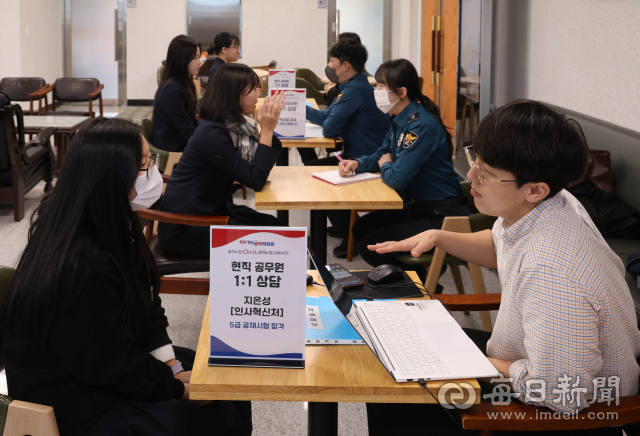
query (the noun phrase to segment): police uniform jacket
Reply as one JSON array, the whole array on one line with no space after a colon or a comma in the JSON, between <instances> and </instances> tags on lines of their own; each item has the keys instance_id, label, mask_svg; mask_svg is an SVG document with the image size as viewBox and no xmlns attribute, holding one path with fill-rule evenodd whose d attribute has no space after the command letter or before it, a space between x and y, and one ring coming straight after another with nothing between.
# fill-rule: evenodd
<instances>
[{"instance_id":1,"label":"police uniform jacket","mask_svg":"<svg viewBox=\"0 0 640 436\"><path fill-rule=\"evenodd\" d=\"M449 158L449 153L444 130L436 118L428 112L418 101L413 101L395 117L381 147L371 155L355 159L359 162L356 173L375 171L380 171L383 181L395 190L404 190L416 200L427 201L436 201L463 196L458 177ZM384 163L380 169L378 163L381 156L388 153L392 155L393 162Z\"/></svg>"},{"instance_id":2,"label":"police uniform jacket","mask_svg":"<svg viewBox=\"0 0 640 436\"><path fill-rule=\"evenodd\" d=\"M339 85L340 92L333 102L326 110L322 111L306 107L306 119L323 127L323 137L332 138L337 136L342 132L345 148L345 155L352 158L366 156L374 152L382 143L391 124L389 115L382 112L377 108L372 87L369 83L365 73L360 73L348 81Z\"/></svg>"}]
</instances>

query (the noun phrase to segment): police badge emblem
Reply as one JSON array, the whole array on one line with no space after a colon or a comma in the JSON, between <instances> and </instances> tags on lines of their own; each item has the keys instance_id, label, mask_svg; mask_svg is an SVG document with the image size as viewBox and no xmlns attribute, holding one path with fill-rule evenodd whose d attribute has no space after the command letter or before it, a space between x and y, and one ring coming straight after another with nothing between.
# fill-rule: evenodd
<instances>
[{"instance_id":1,"label":"police badge emblem","mask_svg":"<svg viewBox=\"0 0 640 436\"><path fill-rule=\"evenodd\" d=\"M340 93L336 98L336 103L338 103L339 102L343 95L343 93Z\"/></svg>"},{"instance_id":2,"label":"police badge emblem","mask_svg":"<svg viewBox=\"0 0 640 436\"><path fill-rule=\"evenodd\" d=\"M420 136L415 133L416 132L410 131L405 135L404 140L403 148L406 149L410 148L418 139L419 137Z\"/></svg>"}]
</instances>

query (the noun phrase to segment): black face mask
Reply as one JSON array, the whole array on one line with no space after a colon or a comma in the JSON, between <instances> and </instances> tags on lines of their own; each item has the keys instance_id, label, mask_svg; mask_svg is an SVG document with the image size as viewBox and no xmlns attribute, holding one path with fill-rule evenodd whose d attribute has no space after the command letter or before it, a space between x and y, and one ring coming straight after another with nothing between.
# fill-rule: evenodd
<instances>
[{"instance_id":1,"label":"black face mask","mask_svg":"<svg viewBox=\"0 0 640 436\"><path fill-rule=\"evenodd\" d=\"M325 68L325 73L328 79L332 82L337 84L339 83L338 79L338 75L336 73L336 69L332 68L331 68L327 65Z\"/></svg>"}]
</instances>

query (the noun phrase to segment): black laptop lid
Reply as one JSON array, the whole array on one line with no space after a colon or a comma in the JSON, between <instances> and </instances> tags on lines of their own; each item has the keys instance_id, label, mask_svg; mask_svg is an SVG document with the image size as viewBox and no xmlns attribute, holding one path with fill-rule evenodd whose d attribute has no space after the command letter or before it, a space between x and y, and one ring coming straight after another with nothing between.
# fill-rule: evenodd
<instances>
[{"instance_id":1,"label":"black laptop lid","mask_svg":"<svg viewBox=\"0 0 640 436\"><path fill-rule=\"evenodd\" d=\"M343 314L346 317L349 313L352 306L352 302L351 298L336 281L324 264L312 250L309 246L308 248L308 252L322 280L334 303Z\"/></svg>"}]
</instances>

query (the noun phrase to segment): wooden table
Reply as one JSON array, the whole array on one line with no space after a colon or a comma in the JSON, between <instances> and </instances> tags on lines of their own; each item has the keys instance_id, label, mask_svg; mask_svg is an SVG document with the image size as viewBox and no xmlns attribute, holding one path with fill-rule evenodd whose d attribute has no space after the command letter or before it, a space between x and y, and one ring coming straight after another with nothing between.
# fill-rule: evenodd
<instances>
[{"instance_id":1,"label":"wooden table","mask_svg":"<svg viewBox=\"0 0 640 436\"><path fill-rule=\"evenodd\" d=\"M284 148L336 148L336 140L333 138L328 138L322 137L320 138L288 139L282 139L281 141ZM279 164L288 165L288 149L279 160ZM316 100L311 98L307 98L306 102L311 104L314 109L319 109ZM264 98L258 98L258 107L262 106L264 102Z\"/></svg>"},{"instance_id":2,"label":"wooden table","mask_svg":"<svg viewBox=\"0 0 640 436\"><path fill-rule=\"evenodd\" d=\"M56 176L61 168L63 160L71 140L78 129L93 118L86 116L24 116L24 125L26 134L38 134L42 128L49 127L56 127L57 131L54 135L54 140L57 152L56 165Z\"/></svg>"},{"instance_id":3,"label":"wooden table","mask_svg":"<svg viewBox=\"0 0 640 436\"><path fill-rule=\"evenodd\" d=\"M311 214L310 232L311 242L311 247L322 261L326 263L326 250L327 210L374 209L402 209L403 201L397 193L380 179L369 181L336 186L312 177L311 173L336 170L338 166L288 167L275 166L269 176L270 184L265 185L262 191L255 193L255 209L284 211L293 210L310 210ZM278 214L279 218L285 219L284 215Z\"/></svg>"},{"instance_id":4,"label":"wooden table","mask_svg":"<svg viewBox=\"0 0 640 436\"><path fill-rule=\"evenodd\" d=\"M337 435L338 402L405 403L435 403L428 392L416 382L396 383L383 366L366 345L307 345L305 352L306 367L302 369L221 367L208 366L209 344L209 303L207 303L198 344L190 385L190 398L201 400L299 401L308 401L309 435ZM310 296L328 296L326 288L318 286L309 286L306 294ZM429 388L435 396L442 385L452 380L426 382ZM480 402L480 387L475 379L457 380L469 383L476 391L476 403ZM318 283L322 282L316 271L308 271ZM419 282L418 274L408 270L409 277Z\"/></svg>"}]
</instances>

